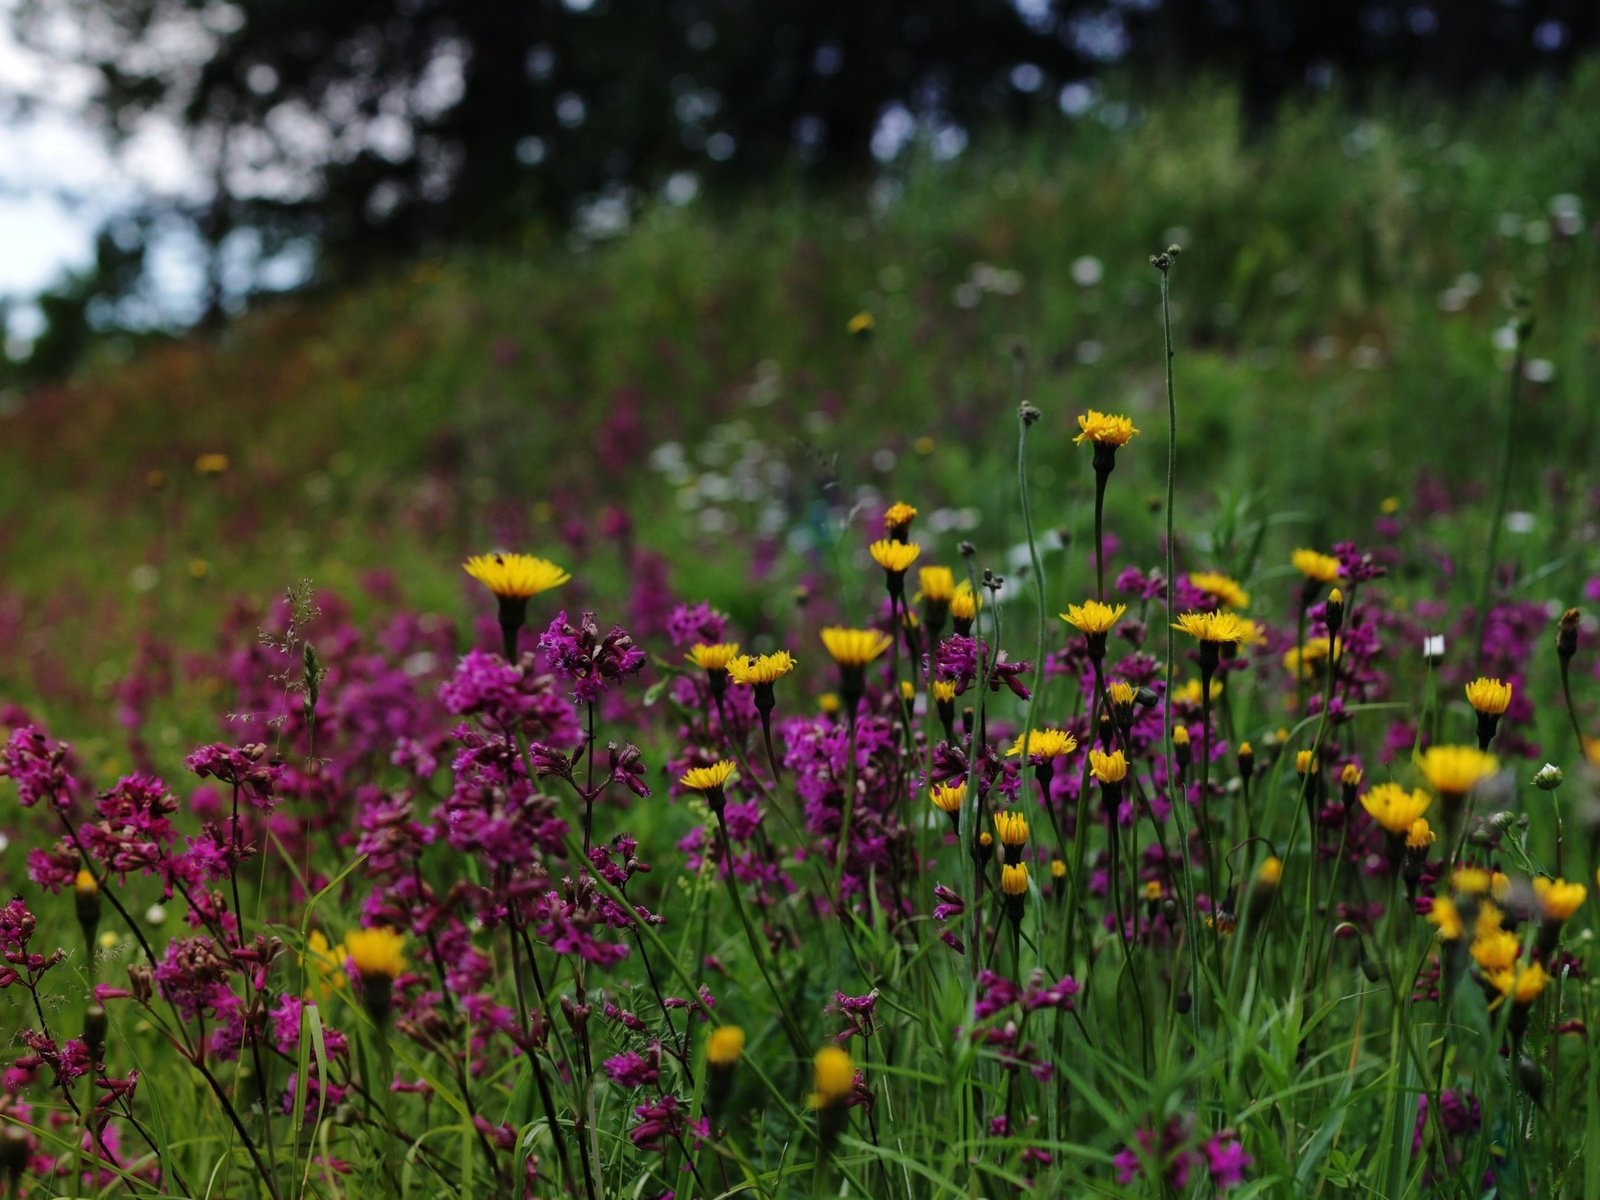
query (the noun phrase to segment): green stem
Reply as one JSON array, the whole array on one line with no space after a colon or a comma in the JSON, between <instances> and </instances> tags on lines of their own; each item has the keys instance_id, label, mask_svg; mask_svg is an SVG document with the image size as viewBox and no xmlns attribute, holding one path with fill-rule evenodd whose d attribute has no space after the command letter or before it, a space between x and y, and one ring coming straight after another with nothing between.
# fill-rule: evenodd
<instances>
[{"instance_id":1,"label":"green stem","mask_svg":"<svg viewBox=\"0 0 1600 1200\"><path fill-rule=\"evenodd\" d=\"M1508 387L1501 441L1501 456L1498 487L1493 518L1490 522L1480 594L1474 647L1479 673L1483 670L1485 632L1492 591L1498 544L1509 492L1517 401L1523 368L1526 338L1530 327L1524 319L1519 317L1516 333L1516 341Z\"/></svg>"}]
</instances>

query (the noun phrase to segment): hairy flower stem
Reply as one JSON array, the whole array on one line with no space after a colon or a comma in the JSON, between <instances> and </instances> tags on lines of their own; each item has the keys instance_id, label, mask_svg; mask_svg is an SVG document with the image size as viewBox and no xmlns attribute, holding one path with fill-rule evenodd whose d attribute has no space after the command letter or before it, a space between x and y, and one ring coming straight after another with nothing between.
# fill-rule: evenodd
<instances>
[{"instance_id":1,"label":"hairy flower stem","mask_svg":"<svg viewBox=\"0 0 1600 1200\"><path fill-rule=\"evenodd\" d=\"M1172 329L1170 305L1170 273L1173 257L1171 251L1153 256L1152 263L1159 271L1164 341L1165 379L1169 421L1166 489L1165 496L1165 573L1167 618L1163 706L1163 728L1168 780L1177 778L1172 735L1172 697L1175 663L1175 593L1174 512L1177 451ZM1189 952L1192 986L1197 987L1200 981L1199 955L1197 941L1197 914L1185 807L1186 797L1180 794L1173 799L1172 810L1179 832L1178 840L1184 868L1183 899L1186 911L1186 940ZM1199 1005L1191 1005L1190 1013L1193 1032L1197 1043L1200 1035ZM1208 693L1203 682L1202 697Z\"/></svg>"},{"instance_id":2,"label":"hairy flower stem","mask_svg":"<svg viewBox=\"0 0 1600 1200\"><path fill-rule=\"evenodd\" d=\"M552 1141L556 1151L561 1177L568 1191L576 1196L576 1184L568 1157L566 1144L559 1128L554 1100L537 1053L533 1045L524 985L517 928L513 928L510 939L513 967L513 978L519 1019L526 1047L525 1052L534 1072L536 1087L544 1110ZM472 1109L470 1097L463 1096L470 1113ZM495 1162L491 1153L490 1162Z\"/></svg>"},{"instance_id":3,"label":"hairy flower stem","mask_svg":"<svg viewBox=\"0 0 1600 1200\"><path fill-rule=\"evenodd\" d=\"M1531 318L1519 313L1515 327L1516 339L1508 385L1502 433L1499 478L1494 512L1489 528L1479 600L1476 631L1473 645L1478 671L1482 675L1485 655L1484 639L1492 594L1499 538L1504 519L1510 485L1516 413L1520 382L1523 372L1526 341L1531 329Z\"/></svg>"},{"instance_id":4,"label":"hairy flower stem","mask_svg":"<svg viewBox=\"0 0 1600 1200\"><path fill-rule=\"evenodd\" d=\"M1032 686L1024 724L1022 744L1026 752L1034 725L1035 708L1039 703L1045 677L1044 668L1046 628L1046 584L1033 521L1027 483L1026 450L1028 431L1039 415L1037 410L1022 401L1024 359L1020 353L1013 356L1014 370L1014 394L1018 404L1019 426L1017 468L1018 491L1037 603L1036 652ZM1047 808L1050 803L1046 788Z\"/></svg>"},{"instance_id":5,"label":"hairy flower stem","mask_svg":"<svg viewBox=\"0 0 1600 1200\"><path fill-rule=\"evenodd\" d=\"M1094 553L1096 568L1096 599L1104 602L1104 563L1103 512L1105 495L1110 473L1110 467L1102 469L1097 463L1095 470L1096 487L1094 511Z\"/></svg>"}]
</instances>

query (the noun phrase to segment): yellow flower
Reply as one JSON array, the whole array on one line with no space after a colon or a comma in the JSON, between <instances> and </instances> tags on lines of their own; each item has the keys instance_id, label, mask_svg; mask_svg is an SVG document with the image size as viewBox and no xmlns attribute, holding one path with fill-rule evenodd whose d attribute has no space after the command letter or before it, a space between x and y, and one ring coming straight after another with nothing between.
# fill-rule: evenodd
<instances>
[{"instance_id":1,"label":"yellow flower","mask_svg":"<svg viewBox=\"0 0 1600 1200\"><path fill-rule=\"evenodd\" d=\"M1499 765L1494 757L1470 746L1435 746L1427 749L1418 759L1418 766L1431 788L1447 796L1460 797L1471 791L1481 780L1493 774Z\"/></svg>"},{"instance_id":2,"label":"yellow flower","mask_svg":"<svg viewBox=\"0 0 1600 1200\"><path fill-rule=\"evenodd\" d=\"M1421 817L1431 802L1431 797L1423 791L1408 791L1400 785L1391 782L1378 784L1360 797L1363 807L1380 826L1394 836L1406 836L1414 822Z\"/></svg>"},{"instance_id":3,"label":"yellow flower","mask_svg":"<svg viewBox=\"0 0 1600 1200\"><path fill-rule=\"evenodd\" d=\"M1452 888L1457 894L1483 896L1490 894L1491 876L1487 870L1477 867L1463 866L1456 869L1452 874L1451 881Z\"/></svg>"},{"instance_id":4,"label":"yellow flower","mask_svg":"<svg viewBox=\"0 0 1600 1200\"><path fill-rule=\"evenodd\" d=\"M1552 979L1539 962L1517 968L1509 966L1488 972L1489 981L1501 994L1502 998L1509 998L1519 1006L1531 1005L1539 997Z\"/></svg>"},{"instance_id":5,"label":"yellow flower","mask_svg":"<svg viewBox=\"0 0 1600 1200\"><path fill-rule=\"evenodd\" d=\"M1154 903L1162 899L1163 893L1163 886L1158 880L1150 880L1143 885L1143 898L1148 902Z\"/></svg>"},{"instance_id":6,"label":"yellow flower","mask_svg":"<svg viewBox=\"0 0 1600 1200\"><path fill-rule=\"evenodd\" d=\"M701 644L694 645L685 658L708 671L729 671L731 662L739 655L739 643Z\"/></svg>"},{"instance_id":7,"label":"yellow flower","mask_svg":"<svg viewBox=\"0 0 1600 1200\"><path fill-rule=\"evenodd\" d=\"M1330 655L1331 646L1329 637L1315 637L1307 640L1303 646L1292 647L1283 655L1282 662L1284 669L1292 675L1304 680L1313 679L1323 667Z\"/></svg>"},{"instance_id":8,"label":"yellow flower","mask_svg":"<svg viewBox=\"0 0 1600 1200\"><path fill-rule=\"evenodd\" d=\"M1091 441L1099 445L1121 447L1140 432L1126 416L1107 414L1092 409L1076 418L1081 433L1073 439L1075 444Z\"/></svg>"},{"instance_id":9,"label":"yellow flower","mask_svg":"<svg viewBox=\"0 0 1600 1200\"><path fill-rule=\"evenodd\" d=\"M891 530L907 528L918 514L918 509L904 502L896 502L887 509L883 517L885 529Z\"/></svg>"},{"instance_id":10,"label":"yellow flower","mask_svg":"<svg viewBox=\"0 0 1600 1200\"><path fill-rule=\"evenodd\" d=\"M1426 819L1419 816L1411 825L1406 835L1406 846L1408 850L1419 851L1425 850L1436 841L1436 836Z\"/></svg>"},{"instance_id":11,"label":"yellow flower","mask_svg":"<svg viewBox=\"0 0 1600 1200\"><path fill-rule=\"evenodd\" d=\"M950 615L957 620L970 622L974 620L982 600L973 592L970 581L963 579L957 586L950 600Z\"/></svg>"},{"instance_id":12,"label":"yellow flower","mask_svg":"<svg viewBox=\"0 0 1600 1200\"><path fill-rule=\"evenodd\" d=\"M1009 897L1020 897L1026 894L1028 887L1028 869L1026 863L1003 865L1001 869L1001 889L1003 894Z\"/></svg>"},{"instance_id":13,"label":"yellow flower","mask_svg":"<svg viewBox=\"0 0 1600 1200\"><path fill-rule=\"evenodd\" d=\"M1380 504L1380 512L1384 515L1392 515L1399 511L1401 506L1401 502L1399 498L1395 496L1390 496L1383 499Z\"/></svg>"},{"instance_id":14,"label":"yellow flower","mask_svg":"<svg viewBox=\"0 0 1600 1200\"><path fill-rule=\"evenodd\" d=\"M1517 937L1510 932L1498 930L1481 934L1475 937L1471 947L1472 956L1486 973L1508 969L1516 960L1520 947Z\"/></svg>"},{"instance_id":15,"label":"yellow flower","mask_svg":"<svg viewBox=\"0 0 1600 1200\"><path fill-rule=\"evenodd\" d=\"M1102 784L1120 784L1126 777L1128 764L1122 751L1119 747L1108 754L1092 748L1089 753L1091 769L1095 778Z\"/></svg>"},{"instance_id":16,"label":"yellow flower","mask_svg":"<svg viewBox=\"0 0 1600 1200\"><path fill-rule=\"evenodd\" d=\"M964 781L951 785L936 785L930 789L930 798L935 807L952 816L957 815L965 801L966 791L966 783Z\"/></svg>"},{"instance_id":17,"label":"yellow flower","mask_svg":"<svg viewBox=\"0 0 1600 1200\"><path fill-rule=\"evenodd\" d=\"M386 926L354 930L346 935L344 946L347 958L362 978L383 976L392 981L405 970L405 960L403 955L404 939L402 934Z\"/></svg>"},{"instance_id":18,"label":"yellow flower","mask_svg":"<svg viewBox=\"0 0 1600 1200\"><path fill-rule=\"evenodd\" d=\"M1584 902L1588 890L1581 884L1540 877L1532 880L1532 886L1541 907L1544 919L1553 922L1562 922L1568 920Z\"/></svg>"},{"instance_id":19,"label":"yellow flower","mask_svg":"<svg viewBox=\"0 0 1600 1200\"><path fill-rule=\"evenodd\" d=\"M703 793L722 790L736 771L736 764L730 761L723 760L709 766L692 768L679 778L679 785L688 789Z\"/></svg>"},{"instance_id":20,"label":"yellow flower","mask_svg":"<svg viewBox=\"0 0 1600 1200\"><path fill-rule=\"evenodd\" d=\"M1313 751L1309 749L1302 749L1296 752L1296 761L1295 768L1298 775L1306 775L1320 770L1320 764Z\"/></svg>"},{"instance_id":21,"label":"yellow flower","mask_svg":"<svg viewBox=\"0 0 1600 1200\"><path fill-rule=\"evenodd\" d=\"M1019 847L1025 845L1028 835L1028 823L1023 813L1012 810L994 812L993 819L996 834L1002 845L1009 847Z\"/></svg>"},{"instance_id":22,"label":"yellow flower","mask_svg":"<svg viewBox=\"0 0 1600 1200\"><path fill-rule=\"evenodd\" d=\"M230 466L230 460L227 454L216 452L200 454L195 461L195 470L202 476L217 476L227 472Z\"/></svg>"},{"instance_id":23,"label":"yellow flower","mask_svg":"<svg viewBox=\"0 0 1600 1200\"><path fill-rule=\"evenodd\" d=\"M1198 679L1191 679L1173 690L1173 700L1175 704L1199 707L1202 700L1202 682ZM1219 680L1213 678L1208 690L1211 701L1217 700L1223 693L1225 685Z\"/></svg>"},{"instance_id":24,"label":"yellow flower","mask_svg":"<svg viewBox=\"0 0 1600 1200\"><path fill-rule=\"evenodd\" d=\"M848 1052L838 1046L826 1046L817 1052L814 1058L813 1090L808 1100L809 1107L816 1109L829 1109L841 1106L850 1096L853 1089L855 1072L853 1062Z\"/></svg>"},{"instance_id":25,"label":"yellow flower","mask_svg":"<svg viewBox=\"0 0 1600 1200\"><path fill-rule=\"evenodd\" d=\"M1073 734L1057 729L1036 729L1027 732L1027 753L1030 761L1037 759L1049 760L1065 756L1075 751L1077 744ZM1023 735L1019 734L1006 753L1007 758L1023 754Z\"/></svg>"},{"instance_id":26,"label":"yellow flower","mask_svg":"<svg viewBox=\"0 0 1600 1200\"><path fill-rule=\"evenodd\" d=\"M1479 714L1499 716L1506 712L1512 697L1512 685L1493 678L1481 677L1466 685L1465 692L1469 703Z\"/></svg>"},{"instance_id":27,"label":"yellow flower","mask_svg":"<svg viewBox=\"0 0 1600 1200\"><path fill-rule=\"evenodd\" d=\"M830 716L837 714L841 707L841 700L837 693L831 692L826 692L818 695L816 700L819 711Z\"/></svg>"},{"instance_id":28,"label":"yellow flower","mask_svg":"<svg viewBox=\"0 0 1600 1200\"><path fill-rule=\"evenodd\" d=\"M1188 747L1191 739L1188 728L1183 725L1174 725L1171 739L1174 747ZM1243 743L1240 748L1239 753L1247 757L1251 752L1248 743Z\"/></svg>"},{"instance_id":29,"label":"yellow flower","mask_svg":"<svg viewBox=\"0 0 1600 1200\"><path fill-rule=\"evenodd\" d=\"M1172 627L1202 642L1236 644L1248 640L1253 632L1250 624L1236 614L1229 612L1197 612L1182 613Z\"/></svg>"},{"instance_id":30,"label":"yellow flower","mask_svg":"<svg viewBox=\"0 0 1600 1200\"><path fill-rule=\"evenodd\" d=\"M100 890L99 884L93 873L85 869L81 869L75 874L74 889L77 896L85 898L97 896Z\"/></svg>"},{"instance_id":31,"label":"yellow flower","mask_svg":"<svg viewBox=\"0 0 1600 1200\"><path fill-rule=\"evenodd\" d=\"M1058 858L1050 860L1049 869L1052 880L1060 880L1064 879L1067 873L1067 864L1062 860Z\"/></svg>"},{"instance_id":32,"label":"yellow flower","mask_svg":"<svg viewBox=\"0 0 1600 1200\"><path fill-rule=\"evenodd\" d=\"M949 567L933 565L919 568L919 585L922 598L930 603L939 604L948 604L952 598L956 587L953 573Z\"/></svg>"},{"instance_id":33,"label":"yellow flower","mask_svg":"<svg viewBox=\"0 0 1600 1200\"><path fill-rule=\"evenodd\" d=\"M1291 560L1292 567L1301 573L1309 581L1322 584L1333 584L1340 576L1340 561L1336 558L1305 547L1292 551Z\"/></svg>"},{"instance_id":34,"label":"yellow flower","mask_svg":"<svg viewBox=\"0 0 1600 1200\"><path fill-rule=\"evenodd\" d=\"M1124 681L1119 680L1111 683L1107 689L1110 702L1114 706L1125 707L1130 706L1135 702L1136 692L1133 686Z\"/></svg>"},{"instance_id":35,"label":"yellow flower","mask_svg":"<svg viewBox=\"0 0 1600 1200\"><path fill-rule=\"evenodd\" d=\"M727 1025L718 1028L712 1032L708 1040L707 1053L707 1061L711 1066L726 1069L735 1066L743 1053L745 1038L744 1030L737 1026Z\"/></svg>"},{"instance_id":36,"label":"yellow flower","mask_svg":"<svg viewBox=\"0 0 1600 1200\"><path fill-rule=\"evenodd\" d=\"M525 600L535 595L568 582L571 577L567 571L548 560L524 554L473 555L462 565L469 575L483 584L497 597Z\"/></svg>"},{"instance_id":37,"label":"yellow flower","mask_svg":"<svg viewBox=\"0 0 1600 1200\"><path fill-rule=\"evenodd\" d=\"M1062 619L1088 635L1106 635L1126 611L1126 604L1119 604L1113 607L1092 599L1080 605L1070 605L1067 612L1059 614Z\"/></svg>"},{"instance_id":38,"label":"yellow flower","mask_svg":"<svg viewBox=\"0 0 1600 1200\"><path fill-rule=\"evenodd\" d=\"M844 667L865 667L893 645L893 639L889 634L876 630L829 627L821 630L821 639L827 651L837 664Z\"/></svg>"},{"instance_id":39,"label":"yellow flower","mask_svg":"<svg viewBox=\"0 0 1600 1200\"><path fill-rule=\"evenodd\" d=\"M951 703L955 700L957 684L955 680L934 680L929 687L935 702L946 703Z\"/></svg>"},{"instance_id":40,"label":"yellow flower","mask_svg":"<svg viewBox=\"0 0 1600 1200\"><path fill-rule=\"evenodd\" d=\"M312 969L308 973L305 999L315 1002L328 996L330 989L343 988L346 984L344 964L348 956L347 947L342 943L332 946L321 930L313 930L308 937L306 951L301 961Z\"/></svg>"},{"instance_id":41,"label":"yellow flower","mask_svg":"<svg viewBox=\"0 0 1600 1200\"><path fill-rule=\"evenodd\" d=\"M734 683L744 685L769 685L790 672L797 664L787 650L759 656L755 658L745 655L730 661L726 667Z\"/></svg>"},{"instance_id":42,"label":"yellow flower","mask_svg":"<svg viewBox=\"0 0 1600 1200\"><path fill-rule=\"evenodd\" d=\"M881 539L869 545L869 552L874 561L887 572L896 575L902 575L915 561L920 554L920 544Z\"/></svg>"},{"instance_id":43,"label":"yellow flower","mask_svg":"<svg viewBox=\"0 0 1600 1200\"><path fill-rule=\"evenodd\" d=\"M915 699L916 692L914 684L909 680L900 681L899 689L902 701L909 703Z\"/></svg>"},{"instance_id":44,"label":"yellow flower","mask_svg":"<svg viewBox=\"0 0 1600 1200\"><path fill-rule=\"evenodd\" d=\"M1431 909L1425 916L1426 921L1435 926L1440 940L1450 942L1457 941L1463 936L1464 928L1459 911L1453 901L1447 896L1439 896L1434 899Z\"/></svg>"},{"instance_id":45,"label":"yellow flower","mask_svg":"<svg viewBox=\"0 0 1600 1200\"><path fill-rule=\"evenodd\" d=\"M1363 778L1363 771L1354 763L1349 763L1341 770L1340 783L1346 787L1358 787Z\"/></svg>"},{"instance_id":46,"label":"yellow flower","mask_svg":"<svg viewBox=\"0 0 1600 1200\"><path fill-rule=\"evenodd\" d=\"M848 333L852 336L861 336L871 333L875 326L875 318L870 312L860 311L855 314L848 320L846 328Z\"/></svg>"},{"instance_id":47,"label":"yellow flower","mask_svg":"<svg viewBox=\"0 0 1600 1200\"><path fill-rule=\"evenodd\" d=\"M1225 608L1247 608L1251 600L1249 594L1232 578L1216 572L1190 572L1187 577L1189 584L1212 595Z\"/></svg>"}]
</instances>

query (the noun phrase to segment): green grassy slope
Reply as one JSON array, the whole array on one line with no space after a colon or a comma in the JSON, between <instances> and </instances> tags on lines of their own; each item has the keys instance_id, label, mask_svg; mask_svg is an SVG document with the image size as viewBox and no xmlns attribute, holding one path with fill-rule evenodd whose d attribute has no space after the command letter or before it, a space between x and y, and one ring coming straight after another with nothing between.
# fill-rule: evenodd
<instances>
[{"instance_id":1,"label":"green grassy slope","mask_svg":"<svg viewBox=\"0 0 1600 1200\"><path fill-rule=\"evenodd\" d=\"M1505 293L1520 285L1533 296L1538 323L1519 421L1512 507L1572 523L1540 473L1556 467L1579 498L1592 475L1600 337L1595 226L1600 195L1600 71L1589 70L1564 89L1486 98L1466 112L1394 102L1358 118L1334 103L1284 114L1271 129L1250 137L1226 88L1107 100L1086 118L1022 140L990 140L955 163L920 162L868 195L813 196L786 189L728 211L708 202L650 211L625 238L579 246L534 228L521 245L434 260L350 293L267 305L221 334L91 366L59 389L10 399L0 420L0 630L15 650L0 667L0 691L77 710L125 668L135 627L151 626L182 643L208 642L233 596L268 597L301 576L350 592L368 568L389 567L411 603L468 613L457 564L465 551L500 542L573 557L560 541L613 504L631 512L639 541L703 567L694 585L728 606L747 603L747 533L805 530L830 468L847 504L865 488L977 507L972 535L991 552L1015 512L1010 347L1026 348L1027 393L1044 412L1034 473L1041 522L1080 528L1087 470L1061 470L1074 414L1089 406L1125 410L1154 435L1149 453L1124 455L1116 501L1137 505L1162 489L1158 280L1146 257L1175 239L1185 246L1174 280L1182 434L1180 485L1191 511L1279 513L1292 540L1361 535L1384 495L1410 496L1419 478L1434 477L1459 497L1491 493L1503 417ZM197 478L193 459L213 450L231 456L225 476ZM870 338L847 336L846 321L861 310L876 319ZM602 555L588 573L602 595L616 571Z\"/></svg>"}]
</instances>

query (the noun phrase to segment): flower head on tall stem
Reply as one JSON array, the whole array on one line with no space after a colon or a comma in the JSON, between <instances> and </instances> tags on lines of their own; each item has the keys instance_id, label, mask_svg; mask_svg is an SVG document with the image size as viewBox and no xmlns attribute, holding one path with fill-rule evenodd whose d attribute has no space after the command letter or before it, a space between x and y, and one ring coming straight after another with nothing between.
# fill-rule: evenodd
<instances>
[{"instance_id":1,"label":"flower head on tall stem","mask_svg":"<svg viewBox=\"0 0 1600 1200\"><path fill-rule=\"evenodd\" d=\"M840 669L840 697L848 720L854 724L858 704L865 691L865 668L895 644L893 637L879 630L826 627L821 632L821 639L825 648Z\"/></svg>"},{"instance_id":2,"label":"flower head on tall stem","mask_svg":"<svg viewBox=\"0 0 1600 1200\"><path fill-rule=\"evenodd\" d=\"M942 634L956 587L954 573L950 567L929 564L918 569L919 594L922 610L922 620L927 629L930 641L936 641Z\"/></svg>"},{"instance_id":3,"label":"flower head on tall stem","mask_svg":"<svg viewBox=\"0 0 1600 1200\"><path fill-rule=\"evenodd\" d=\"M1190 572L1187 577L1188 583L1195 588L1212 596L1221 607L1234 609L1247 608L1250 603L1250 595L1239 583L1228 576L1217 572Z\"/></svg>"},{"instance_id":4,"label":"flower head on tall stem","mask_svg":"<svg viewBox=\"0 0 1600 1200\"><path fill-rule=\"evenodd\" d=\"M404 938L398 931L385 927L352 930L345 936L344 947L348 964L361 987L364 1005L375 1022L381 1026L385 1023L390 1009L394 982L405 969Z\"/></svg>"},{"instance_id":5,"label":"flower head on tall stem","mask_svg":"<svg viewBox=\"0 0 1600 1200\"><path fill-rule=\"evenodd\" d=\"M1312 595L1319 586L1328 586L1336 583L1340 576L1341 564L1338 558L1307 548L1298 548L1291 555L1291 565L1305 580Z\"/></svg>"},{"instance_id":6,"label":"flower head on tall stem","mask_svg":"<svg viewBox=\"0 0 1600 1200\"><path fill-rule=\"evenodd\" d=\"M981 597L974 592L970 581L964 579L959 582L951 596L949 607L955 633L961 636L969 636L981 605Z\"/></svg>"},{"instance_id":7,"label":"flower head on tall stem","mask_svg":"<svg viewBox=\"0 0 1600 1200\"><path fill-rule=\"evenodd\" d=\"M718 643L712 644L700 643L693 646L684 657L706 672L709 690L714 701L720 701L728 686L731 664L739 655L740 647L738 643Z\"/></svg>"},{"instance_id":8,"label":"flower head on tall stem","mask_svg":"<svg viewBox=\"0 0 1600 1200\"><path fill-rule=\"evenodd\" d=\"M1085 635L1088 655L1092 661L1098 663L1104 657L1107 637L1111 629L1127 611L1125 603L1112 606L1090 598L1080 605L1069 605L1068 610L1060 614L1060 618L1077 629Z\"/></svg>"},{"instance_id":9,"label":"flower head on tall stem","mask_svg":"<svg viewBox=\"0 0 1600 1200\"><path fill-rule=\"evenodd\" d=\"M918 514L918 509L904 502L895 502L884 512L883 522L885 531L891 541L904 541L909 534L911 524Z\"/></svg>"},{"instance_id":10,"label":"flower head on tall stem","mask_svg":"<svg viewBox=\"0 0 1600 1200\"><path fill-rule=\"evenodd\" d=\"M1512 684L1495 678L1479 677L1466 685L1465 692L1468 701L1477 715L1477 736L1480 750L1485 750L1497 731L1499 722L1509 707L1512 697Z\"/></svg>"},{"instance_id":11,"label":"flower head on tall stem","mask_svg":"<svg viewBox=\"0 0 1600 1200\"><path fill-rule=\"evenodd\" d=\"M918 544L888 539L881 539L870 544L869 552L874 561L884 570L887 589L891 597L897 600L904 594L904 576L919 556L921 548Z\"/></svg>"},{"instance_id":12,"label":"flower head on tall stem","mask_svg":"<svg viewBox=\"0 0 1600 1200\"><path fill-rule=\"evenodd\" d=\"M472 555L463 563L463 569L496 595L499 605L499 618L507 661L514 664L517 660L516 645L517 633L525 622L528 602L533 596L568 582L571 574L550 560L524 554L495 554Z\"/></svg>"},{"instance_id":13,"label":"flower head on tall stem","mask_svg":"<svg viewBox=\"0 0 1600 1200\"><path fill-rule=\"evenodd\" d=\"M692 768L679 778L680 786L703 795L713 814L720 818L725 804L725 787L736 772L736 766L732 761L722 760L708 766Z\"/></svg>"}]
</instances>

